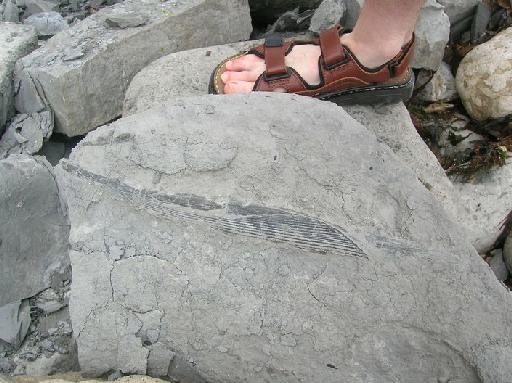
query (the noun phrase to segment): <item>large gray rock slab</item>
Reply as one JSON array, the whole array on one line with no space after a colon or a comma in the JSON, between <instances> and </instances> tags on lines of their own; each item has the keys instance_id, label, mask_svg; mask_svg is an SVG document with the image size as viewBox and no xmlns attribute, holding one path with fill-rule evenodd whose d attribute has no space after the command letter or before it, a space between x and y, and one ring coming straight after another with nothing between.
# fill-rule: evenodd
<instances>
[{"instance_id":1,"label":"large gray rock slab","mask_svg":"<svg viewBox=\"0 0 512 383\"><path fill-rule=\"evenodd\" d=\"M161 58L145 68L135 76L127 91L124 108L124 115L129 115L149 109L157 105L181 96L192 96L206 94L211 73L219 62L230 56L247 49L257 42L245 42L243 43L211 47L175 53ZM436 158L418 134L411 120L409 113L403 104L384 106L353 106L344 108L350 115L374 133L381 141L385 143L409 166L416 172L418 178L443 204L451 214L456 215L456 208L453 202L454 191L451 183Z\"/></svg>"},{"instance_id":2,"label":"large gray rock slab","mask_svg":"<svg viewBox=\"0 0 512 383\"><path fill-rule=\"evenodd\" d=\"M37 35L34 28L30 26L25 26L13 23L0 22L0 136L7 121L14 113L13 73L15 64L18 59L29 53L37 47Z\"/></svg>"},{"instance_id":3,"label":"large gray rock slab","mask_svg":"<svg viewBox=\"0 0 512 383\"><path fill-rule=\"evenodd\" d=\"M113 369L155 375L150 359L166 367L167 375L184 382L326 382L411 381L506 382L512 380L512 297L415 175L387 146L335 104L292 95L262 93L224 97L206 96L171 101L162 106L117 121L90 133L58 167L57 176L70 209L73 277L71 313L83 373L99 375Z\"/></svg>"},{"instance_id":4,"label":"large gray rock slab","mask_svg":"<svg viewBox=\"0 0 512 383\"><path fill-rule=\"evenodd\" d=\"M68 248L68 237L69 229L65 209L60 200L59 193L50 164L44 158L13 155L0 162L0 306L18 300L30 297L56 283L64 276L69 265Z\"/></svg>"},{"instance_id":5,"label":"large gray rock slab","mask_svg":"<svg viewBox=\"0 0 512 383\"><path fill-rule=\"evenodd\" d=\"M2 342L3 342L14 348L19 347L26 335L29 329L31 321L30 314L30 307L27 301L18 301L0 307L0 349L2 346Z\"/></svg>"},{"instance_id":6,"label":"large gray rock slab","mask_svg":"<svg viewBox=\"0 0 512 383\"><path fill-rule=\"evenodd\" d=\"M458 92L465 108L471 117L477 120L495 119L504 117L512 113L512 26L494 36L491 40L476 47L464 57L458 68L456 79Z\"/></svg>"},{"instance_id":7,"label":"large gray rock slab","mask_svg":"<svg viewBox=\"0 0 512 383\"><path fill-rule=\"evenodd\" d=\"M119 116L121 112L125 91L134 75L152 61L168 53L198 47L247 39L252 29L247 0L207 0L174 1L149 0L142 2L138 0L126 0L121 3L103 9L67 30L56 35L43 47L19 62L16 71L16 81L20 84L16 99L16 106L19 112L28 114L48 109L52 109L55 115L56 131L71 136L81 135Z\"/></svg>"}]
</instances>

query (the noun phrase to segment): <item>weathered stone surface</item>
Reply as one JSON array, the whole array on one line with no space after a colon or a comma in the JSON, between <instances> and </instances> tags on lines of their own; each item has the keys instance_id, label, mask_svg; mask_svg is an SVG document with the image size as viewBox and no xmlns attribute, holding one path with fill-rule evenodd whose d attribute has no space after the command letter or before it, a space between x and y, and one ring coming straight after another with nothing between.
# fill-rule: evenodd
<instances>
[{"instance_id":1,"label":"weathered stone surface","mask_svg":"<svg viewBox=\"0 0 512 383\"><path fill-rule=\"evenodd\" d=\"M115 122L90 133L58 168L57 175L70 209L73 274L71 313L83 372L94 374L146 366L155 340L174 356L169 366L169 376L188 376L190 381L218 382L317 381L321 382L416 381L503 382L512 377L512 364L509 339L512 335L512 298L435 199L386 145L334 104L295 95L261 94L177 99L165 105ZM151 338L146 335L156 322L160 326Z\"/></svg>"},{"instance_id":2,"label":"weathered stone surface","mask_svg":"<svg viewBox=\"0 0 512 383\"><path fill-rule=\"evenodd\" d=\"M511 89L512 79L512 27L509 27L487 42L475 47L462 61L458 69L456 78L458 91L466 110L474 119L481 120L504 117L512 113L512 93Z\"/></svg>"},{"instance_id":3,"label":"weathered stone surface","mask_svg":"<svg viewBox=\"0 0 512 383\"><path fill-rule=\"evenodd\" d=\"M34 113L30 115L21 114L16 116L11 122L3 135L0 139L0 160L12 154L35 154L42 148L44 141L46 141L52 133L53 129L53 117L51 112L47 111L38 113Z\"/></svg>"},{"instance_id":4,"label":"weathered stone surface","mask_svg":"<svg viewBox=\"0 0 512 383\"><path fill-rule=\"evenodd\" d=\"M69 265L68 252L68 226L64 208L61 204L58 189L49 163L45 159L14 155L0 161L0 243L0 305L29 297L50 286Z\"/></svg>"},{"instance_id":5,"label":"weathered stone surface","mask_svg":"<svg viewBox=\"0 0 512 383\"><path fill-rule=\"evenodd\" d=\"M415 68L423 68L433 70L437 70L443 59L445 47L449 40L450 28L450 22L448 17L445 13L443 7L438 4L435 0L427 0L420 14L415 31L416 42L415 53L411 66Z\"/></svg>"},{"instance_id":6,"label":"weathered stone surface","mask_svg":"<svg viewBox=\"0 0 512 383\"><path fill-rule=\"evenodd\" d=\"M8 120L14 114L13 89L12 78L15 64L17 60L37 47L37 36L33 27L10 23L0 22L0 136L3 131L4 126Z\"/></svg>"},{"instance_id":7,"label":"weathered stone surface","mask_svg":"<svg viewBox=\"0 0 512 383\"><path fill-rule=\"evenodd\" d=\"M512 163L509 162L507 165L480 176L468 183L453 183L459 198L459 210L458 214L461 224L466 227L468 234L477 250L483 254L494 248L494 244L504 229L503 225L506 221L507 216L512 210Z\"/></svg>"},{"instance_id":8,"label":"weathered stone surface","mask_svg":"<svg viewBox=\"0 0 512 383\"><path fill-rule=\"evenodd\" d=\"M43 12L31 16L24 20L24 24L32 25L36 30L39 36L52 36L61 31L69 28L69 26L64 18L57 12Z\"/></svg>"},{"instance_id":9,"label":"weathered stone surface","mask_svg":"<svg viewBox=\"0 0 512 383\"><path fill-rule=\"evenodd\" d=\"M343 0L323 0L315 12L311 20L309 30L315 32L320 32L329 28L341 22L341 21L344 16L347 9L346 2Z\"/></svg>"},{"instance_id":10,"label":"weathered stone surface","mask_svg":"<svg viewBox=\"0 0 512 383\"><path fill-rule=\"evenodd\" d=\"M449 17L452 24L457 22L466 17L470 16L474 11L476 7L481 0L436 0L445 7L445 12Z\"/></svg>"},{"instance_id":11,"label":"weathered stone surface","mask_svg":"<svg viewBox=\"0 0 512 383\"><path fill-rule=\"evenodd\" d=\"M124 109L124 114L128 115L143 111L176 97L201 95L206 94L210 75L217 64L225 58L247 49L255 44L255 42L247 42L237 44L218 46L176 53L164 57L154 62L135 76L126 94ZM419 179L428 189L432 191L450 213L455 214L456 209L452 201L453 188L444 171L433 154L418 134L404 105L397 105L372 107L360 106L346 107L347 112L364 126L370 130L383 142L390 146L395 153L409 166L415 171Z\"/></svg>"},{"instance_id":12,"label":"weathered stone surface","mask_svg":"<svg viewBox=\"0 0 512 383\"><path fill-rule=\"evenodd\" d=\"M124 94L129 83L135 74L152 61L167 53L197 47L246 39L252 30L247 0L192 0L184 2L150 0L142 2L138 0L126 0L114 6L105 8L65 31L55 36L44 46L18 63L16 71L16 81L20 83L15 105L21 113L34 113L48 108L54 111L57 131L70 136L83 134L115 118L121 113ZM144 22L131 24L125 19L132 14Z\"/></svg>"},{"instance_id":13,"label":"weathered stone surface","mask_svg":"<svg viewBox=\"0 0 512 383\"><path fill-rule=\"evenodd\" d=\"M30 315L30 308L27 301L20 301L12 303L0 307L0 343L4 342L16 348L22 343L28 331L31 322Z\"/></svg>"},{"instance_id":14,"label":"weathered stone surface","mask_svg":"<svg viewBox=\"0 0 512 383\"><path fill-rule=\"evenodd\" d=\"M426 84L421 91L416 95L419 100L430 102L447 101L452 101L458 97L456 86L455 79L448 64L442 62L438 70L432 77L424 71L421 72L418 77L416 82L417 86L422 86Z\"/></svg>"}]
</instances>

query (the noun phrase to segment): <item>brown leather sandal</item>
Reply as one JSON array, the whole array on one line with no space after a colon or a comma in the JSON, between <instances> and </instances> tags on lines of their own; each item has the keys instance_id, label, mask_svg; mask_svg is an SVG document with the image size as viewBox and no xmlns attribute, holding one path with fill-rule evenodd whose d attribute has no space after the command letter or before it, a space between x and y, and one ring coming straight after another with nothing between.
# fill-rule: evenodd
<instances>
[{"instance_id":1,"label":"brown leather sandal","mask_svg":"<svg viewBox=\"0 0 512 383\"><path fill-rule=\"evenodd\" d=\"M414 86L414 75L409 66L414 50L414 36L393 59L376 68L366 68L349 49L340 43L340 37L343 32L342 28L338 26L321 33L318 39L307 41L284 41L279 37L271 37L266 39L265 43L247 51L228 58L218 65L212 74L209 88L209 92L213 94L224 94L224 86L220 76L226 71L226 62L248 54L253 54L265 60L267 70L256 80L253 91L259 91L291 93L318 98L324 100L330 100L339 104L365 104L388 103L406 101L411 97ZM314 86L310 85L293 69L285 65L285 56L289 54L294 46L299 44L311 44L320 45L322 54L319 59L320 79L320 84Z\"/></svg>"}]
</instances>

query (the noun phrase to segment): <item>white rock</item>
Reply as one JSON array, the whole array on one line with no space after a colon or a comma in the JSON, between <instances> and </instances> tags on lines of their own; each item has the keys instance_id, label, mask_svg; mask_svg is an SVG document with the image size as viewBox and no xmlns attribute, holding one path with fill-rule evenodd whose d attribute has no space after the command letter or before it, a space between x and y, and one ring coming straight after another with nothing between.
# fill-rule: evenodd
<instances>
[{"instance_id":1,"label":"white rock","mask_svg":"<svg viewBox=\"0 0 512 383\"><path fill-rule=\"evenodd\" d=\"M34 26L39 36L52 36L61 31L69 28L69 26L64 18L57 12L43 12L31 16L24 20L24 24L26 24Z\"/></svg>"},{"instance_id":2,"label":"white rock","mask_svg":"<svg viewBox=\"0 0 512 383\"><path fill-rule=\"evenodd\" d=\"M458 216L460 224L464 226L475 247L479 253L483 254L494 248L494 244L503 231L503 225L508 215L512 210L512 162L509 160L505 166L491 171L487 174L482 175L468 183L453 182L458 196L459 206Z\"/></svg>"},{"instance_id":3,"label":"white rock","mask_svg":"<svg viewBox=\"0 0 512 383\"><path fill-rule=\"evenodd\" d=\"M437 70L441 64L444 54L445 48L449 40L450 26L450 22L448 17L445 13L443 7L438 4L435 0L427 0L427 1L421 12L415 29L416 43L415 54L411 65L415 68L423 68L433 70Z\"/></svg>"},{"instance_id":4,"label":"white rock","mask_svg":"<svg viewBox=\"0 0 512 383\"><path fill-rule=\"evenodd\" d=\"M430 76L426 71L422 71L417 78L416 83L420 87L428 81L425 87L418 93L417 98L420 100L429 102L448 101L452 101L458 97L454 75L453 77L450 66L444 62L442 62L439 68L429 81Z\"/></svg>"},{"instance_id":5,"label":"white rock","mask_svg":"<svg viewBox=\"0 0 512 383\"><path fill-rule=\"evenodd\" d=\"M487 42L475 47L472 51L468 53L459 66L456 78L458 92L467 111L474 119L479 120L504 117L512 113L512 27L509 27Z\"/></svg>"}]
</instances>

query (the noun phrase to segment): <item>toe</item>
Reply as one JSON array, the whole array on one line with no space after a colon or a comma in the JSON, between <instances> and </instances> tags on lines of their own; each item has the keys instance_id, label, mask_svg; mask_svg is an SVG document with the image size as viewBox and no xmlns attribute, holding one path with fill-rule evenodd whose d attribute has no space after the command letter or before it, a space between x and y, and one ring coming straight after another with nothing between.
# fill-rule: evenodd
<instances>
[{"instance_id":1,"label":"toe","mask_svg":"<svg viewBox=\"0 0 512 383\"><path fill-rule=\"evenodd\" d=\"M224 88L224 92L227 94L238 93L249 93L253 90L254 84L254 82L238 81L233 81L227 83Z\"/></svg>"},{"instance_id":2,"label":"toe","mask_svg":"<svg viewBox=\"0 0 512 383\"><path fill-rule=\"evenodd\" d=\"M239 72L233 71L225 71L221 76L222 81L226 84L229 82L238 81L251 82L255 82L259 76L259 74L255 71L243 71Z\"/></svg>"},{"instance_id":3,"label":"toe","mask_svg":"<svg viewBox=\"0 0 512 383\"><path fill-rule=\"evenodd\" d=\"M259 64L264 64L264 60L261 59L256 56L251 54L252 55L245 55L236 59L227 62L226 69L230 71L250 71Z\"/></svg>"}]
</instances>

